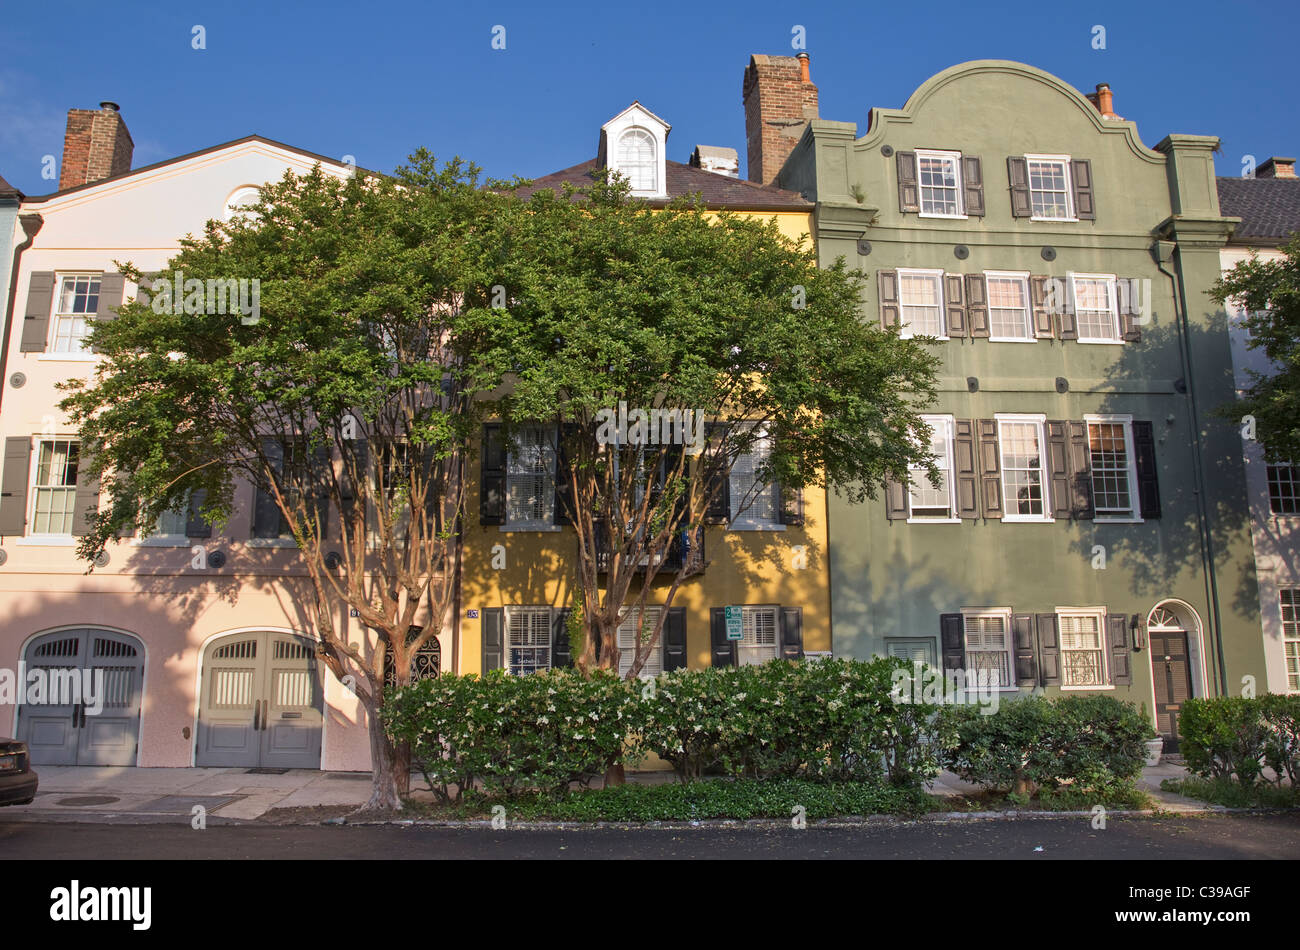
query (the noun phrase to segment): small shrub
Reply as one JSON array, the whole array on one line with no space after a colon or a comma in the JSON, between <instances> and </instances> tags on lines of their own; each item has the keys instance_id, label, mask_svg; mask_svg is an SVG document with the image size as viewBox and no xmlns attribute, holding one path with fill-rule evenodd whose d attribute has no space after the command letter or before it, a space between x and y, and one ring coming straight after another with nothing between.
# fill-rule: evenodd
<instances>
[{"instance_id":1,"label":"small shrub","mask_svg":"<svg viewBox=\"0 0 1300 950\"><path fill-rule=\"evenodd\" d=\"M1300 695L1267 694L1259 698L1262 716L1267 730L1264 746L1264 762L1276 773L1276 780L1279 784L1285 779L1293 789L1297 786L1297 778L1300 774Z\"/></svg>"},{"instance_id":2,"label":"small shrub","mask_svg":"<svg viewBox=\"0 0 1300 950\"><path fill-rule=\"evenodd\" d=\"M1258 699L1242 697L1218 697L1210 699L1191 698L1184 702L1179 721L1182 751L1187 767L1198 775L1209 778L1234 778L1244 788L1252 787L1260 777L1269 731Z\"/></svg>"}]
</instances>

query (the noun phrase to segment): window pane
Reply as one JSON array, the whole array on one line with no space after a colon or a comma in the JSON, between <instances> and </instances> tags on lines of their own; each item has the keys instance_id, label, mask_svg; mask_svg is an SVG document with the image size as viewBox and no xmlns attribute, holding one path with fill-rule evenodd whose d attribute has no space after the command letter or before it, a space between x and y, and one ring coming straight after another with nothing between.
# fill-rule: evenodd
<instances>
[{"instance_id":1,"label":"window pane","mask_svg":"<svg viewBox=\"0 0 1300 950\"><path fill-rule=\"evenodd\" d=\"M987 281L991 336L1016 339L1032 339L1032 333L1027 296L1026 283L1023 278L1005 277L988 277Z\"/></svg>"},{"instance_id":2,"label":"window pane","mask_svg":"<svg viewBox=\"0 0 1300 950\"><path fill-rule=\"evenodd\" d=\"M900 274L899 283L902 327L913 335L943 336L944 332L942 313L942 295L938 276L910 274Z\"/></svg>"},{"instance_id":3,"label":"window pane","mask_svg":"<svg viewBox=\"0 0 1300 950\"><path fill-rule=\"evenodd\" d=\"M1033 216L1054 219L1064 219L1069 217L1068 193L1068 181L1064 162L1060 161L1031 160L1028 161L1029 182Z\"/></svg>"},{"instance_id":4,"label":"window pane","mask_svg":"<svg viewBox=\"0 0 1300 950\"><path fill-rule=\"evenodd\" d=\"M518 442L510 454L507 480L508 512L507 524L549 524L553 519L554 494L552 481L555 458L555 449L549 429L544 427L529 427L520 432Z\"/></svg>"},{"instance_id":5,"label":"window pane","mask_svg":"<svg viewBox=\"0 0 1300 950\"><path fill-rule=\"evenodd\" d=\"M1297 475L1297 468L1289 463L1284 464L1270 464L1266 467L1271 511L1278 514L1300 514L1300 479Z\"/></svg>"},{"instance_id":6,"label":"window pane","mask_svg":"<svg viewBox=\"0 0 1300 950\"><path fill-rule=\"evenodd\" d=\"M32 533L65 535L71 533L72 517L74 511L79 449L79 443L73 440L47 440L40 443L38 452L32 515Z\"/></svg>"},{"instance_id":7,"label":"window pane","mask_svg":"<svg viewBox=\"0 0 1300 950\"><path fill-rule=\"evenodd\" d=\"M966 639L967 667L976 671L987 670L987 682L995 686L1012 685L1011 672L1010 635L1007 625L1007 617L1003 614L971 614L963 616Z\"/></svg>"},{"instance_id":8,"label":"window pane","mask_svg":"<svg viewBox=\"0 0 1300 950\"><path fill-rule=\"evenodd\" d=\"M1109 280L1094 278L1075 278L1073 284L1079 339L1110 340L1119 340L1118 325L1118 314L1115 304L1115 299Z\"/></svg>"},{"instance_id":9,"label":"window pane","mask_svg":"<svg viewBox=\"0 0 1300 950\"><path fill-rule=\"evenodd\" d=\"M730 474L730 504L734 521L745 524L774 525L779 523L777 507L777 485L770 483L759 483L757 474L770 456L770 440L761 436L752 443L751 451L738 456Z\"/></svg>"},{"instance_id":10,"label":"window pane","mask_svg":"<svg viewBox=\"0 0 1300 950\"><path fill-rule=\"evenodd\" d=\"M1038 423L1033 422L1001 422L1000 429L1005 504L1008 514L1039 516L1045 514L1041 449Z\"/></svg>"},{"instance_id":11,"label":"window pane","mask_svg":"<svg viewBox=\"0 0 1300 950\"><path fill-rule=\"evenodd\" d=\"M551 668L551 631L550 610L546 607L507 607L506 611L507 619L507 650L510 673L517 675L522 675Z\"/></svg>"},{"instance_id":12,"label":"window pane","mask_svg":"<svg viewBox=\"0 0 1300 950\"><path fill-rule=\"evenodd\" d=\"M656 190L656 176L655 143L653 137L642 129L632 129L620 136L617 163L618 170L628 178L633 190Z\"/></svg>"},{"instance_id":13,"label":"window pane","mask_svg":"<svg viewBox=\"0 0 1300 950\"><path fill-rule=\"evenodd\" d=\"M1088 423L1088 429L1091 458L1092 482L1094 506L1097 513L1129 515L1133 511L1125 428L1124 423Z\"/></svg>"},{"instance_id":14,"label":"window pane","mask_svg":"<svg viewBox=\"0 0 1300 950\"><path fill-rule=\"evenodd\" d=\"M742 627L743 639L737 644L738 661L740 665L754 665L763 663L775 658L777 654L777 613L775 607L743 607L742 612Z\"/></svg>"},{"instance_id":15,"label":"window pane","mask_svg":"<svg viewBox=\"0 0 1300 950\"><path fill-rule=\"evenodd\" d=\"M936 485L932 485L924 468L920 466L912 466L911 488L909 497L911 516L916 517L946 518L951 516L951 466L950 439L947 419L923 417L932 429L929 451L940 470L940 479Z\"/></svg>"},{"instance_id":16,"label":"window pane","mask_svg":"<svg viewBox=\"0 0 1300 950\"><path fill-rule=\"evenodd\" d=\"M625 676L630 672L634 659L639 609L632 609L617 631L620 655L619 668L620 676ZM657 676L662 670L662 641L651 651L640 671L640 676ZM644 626L641 631L643 648L649 639L659 618L661 607L646 608Z\"/></svg>"},{"instance_id":17,"label":"window pane","mask_svg":"<svg viewBox=\"0 0 1300 950\"><path fill-rule=\"evenodd\" d=\"M89 332L89 321L98 310L100 287L100 276L79 275L62 277L54 320L53 352L76 353L84 349L83 342Z\"/></svg>"},{"instance_id":18,"label":"window pane","mask_svg":"<svg viewBox=\"0 0 1300 950\"><path fill-rule=\"evenodd\" d=\"M921 154L918 158L918 165L921 205L921 212L928 214L956 215L960 213L960 207L958 201L958 176L956 159L951 156L937 156Z\"/></svg>"},{"instance_id":19,"label":"window pane","mask_svg":"<svg viewBox=\"0 0 1300 950\"><path fill-rule=\"evenodd\" d=\"M1300 691L1300 589L1288 588L1280 591L1284 652L1289 691L1295 692Z\"/></svg>"},{"instance_id":20,"label":"window pane","mask_svg":"<svg viewBox=\"0 0 1300 950\"><path fill-rule=\"evenodd\" d=\"M1104 662L1102 651L1101 621L1097 615L1060 615L1058 619L1060 630L1063 682L1064 686L1104 686Z\"/></svg>"}]
</instances>

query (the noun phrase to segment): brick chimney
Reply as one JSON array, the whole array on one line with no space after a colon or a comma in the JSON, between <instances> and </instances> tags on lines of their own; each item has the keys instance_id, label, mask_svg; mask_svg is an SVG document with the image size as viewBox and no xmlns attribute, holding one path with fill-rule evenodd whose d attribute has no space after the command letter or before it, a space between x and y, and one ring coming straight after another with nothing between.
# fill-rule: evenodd
<instances>
[{"instance_id":1,"label":"brick chimney","mask_svg":"<svg viewBox=\"0 0 1300 950\"><path fill-rule=\"evenodd\" d=\"M90 183L129 171L133 152L133 142L116 103L104 101L98 110L72 109L68 112L59 188L62 190Z\"/></svg>"},{"instance_id":2,"label":"brick chimney","mask_svg":"<svg viewBox=\"0 0 1300 950\"><path fill-rule=\"evenodd\" d=\"M1104 119L1112 121L1122 121L1122 117L1116 114L1113 107L1113 94L1108 83L1099 83L1096 87L1096 92L1085 94Z\"/></svg>"},{"instance_id":3,"label":"brick chimney","mask_svg":"<svg viewBox=\"0 0 1300 950\"><path fill-rule=\"evenodd\" d=\"M746 119L748 179L766 185L773 182L802 134L809 120L818 118L818 90L810 78L808 53L802 52L796 57L753 55L744 75L743 97Z\"/></svg>"},{"instance_id":4,"label":"brick chimney","mask_svg":"<svg viewBox=\"0 0 1300 950\"><path fill-rule=\"evenodd\" d=\"M1256 168L1255 177L1259 178L1296 179L1295 165L1296 158L1273 156Z\"/></svg>"}]
</instances>

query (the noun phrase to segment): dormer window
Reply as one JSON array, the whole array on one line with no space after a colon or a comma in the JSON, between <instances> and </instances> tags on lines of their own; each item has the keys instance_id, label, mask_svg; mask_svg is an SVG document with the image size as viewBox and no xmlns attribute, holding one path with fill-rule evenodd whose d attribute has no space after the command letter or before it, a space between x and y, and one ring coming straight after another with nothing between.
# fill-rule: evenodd
<instances>
[{"instance_id":1,"label":"dormer window","mask_svg":"<svg viewBox=\"0 0 1300 950\"><path fill-rule=\"evenodd\" d=\"M657 191L656 173L657 169L655 139L650 133L642 129L634 128L623 133L619 139L617 157L617 170L629 179L632 189L637 192L650 191Z\"/></svg>"}]
</instances>

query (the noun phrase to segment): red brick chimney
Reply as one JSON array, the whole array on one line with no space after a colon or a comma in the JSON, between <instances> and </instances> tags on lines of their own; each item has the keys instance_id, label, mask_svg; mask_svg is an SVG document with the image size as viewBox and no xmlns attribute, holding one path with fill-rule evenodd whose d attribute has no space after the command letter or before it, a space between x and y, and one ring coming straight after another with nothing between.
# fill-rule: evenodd
<instances>
[{"instance_id":1,"label":"red brick chimney","mask_svg":"<svg viewBox=\"0 0 1300 950\"><path fill-rule=\"evenodd\" d=\"M1256 178L1280 178L1296 179L1295 165L1296 158L1274 156L1257 166L1255 174Z\"/></svg>"},{"instance_id":2,"label":"red brick chimney","mask_svg":"<svg viewBox=\"0 0 1300 950\"><path fill-rule=\"evenodd\" d=\"M744 75L743 97L746 119L748 179L766 185L774 181L810 119L818 118L818 90L810 78L808 53L802 52L796 57L753 55Z\"/></svg>"},{"instance_id":3,"label":"red brick chimney","mask_svg":"<svg viewBox=\"0 0 1300 950\"><path fill-rule=\"evenodd\" d=\"M1085 95L1097 109L1103 119L1114 121L1122 121L1122 117L1116 114L1113 107L1113 94L1108 83L1099 83L1096 87L1096 92Z\"/></svg>"},{"instance_id":4,"label":"red brick chimney","mask_svg":"<svg viewBox=\"0 0 1300 950\"><path fill-rule=\"evenodd\" d=\"M87 184L129 171L133 153L133 142L115 102L100 102L100 110L71 109L68 113L59 186L60 190Z\"/></svg>"}]
</instances>

